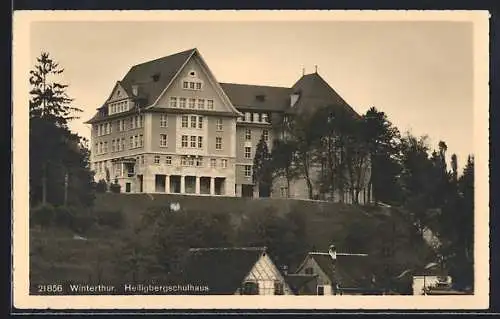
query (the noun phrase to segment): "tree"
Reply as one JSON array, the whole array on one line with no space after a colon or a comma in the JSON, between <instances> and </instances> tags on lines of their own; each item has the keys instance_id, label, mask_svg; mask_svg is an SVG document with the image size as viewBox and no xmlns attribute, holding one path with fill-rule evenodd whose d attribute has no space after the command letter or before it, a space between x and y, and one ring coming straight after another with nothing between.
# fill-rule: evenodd
<instances>
[{"instance_id":1,"label":"tree","mask_svg":"<svg viewBox=\"0 0 500 319\"><path fill-rule=\"evenodd\" d=\"M262 135L256 147L256 150L253 162L253 180L254 184L258 185L259 189L259 197L269 197L272 184L272 178L271 155L269 152L268 147L263 135Z\"/></svg>"},{"instance_id":2,"label":"tree","mask_svg":"<svg viewBox=\"0 0 500 319\"><path fill-rule=\"evenodd\" d=\"M30 111L30 201L32 205L38 203L67 204L90 205L93 199L91 185L92 173L89 168L89 152L85 140L68 130L68 123L72 120L78 118L75 114L83 111L72 106L72 99L67 96L66 91L67 85L56 81L64 70L44 51L37 59L37 63L31 72L29 80L31 85L29 106Z\"/></svg>"},{"instance_id":3,"label":"tree","mask_svg":"<svg viewBox=\"0 0 500 319\"><path fill-rule=\"evenodd\" d=\"M273 177L273 180L279 177L283 177L286 179L287 187L287 197L289 197L291 180L296 177L298 174L297 170L293 164L293 160L296 148L293 142L294 141L275 140L271 155L271 169Z\"/></svg>"}]
</instances>

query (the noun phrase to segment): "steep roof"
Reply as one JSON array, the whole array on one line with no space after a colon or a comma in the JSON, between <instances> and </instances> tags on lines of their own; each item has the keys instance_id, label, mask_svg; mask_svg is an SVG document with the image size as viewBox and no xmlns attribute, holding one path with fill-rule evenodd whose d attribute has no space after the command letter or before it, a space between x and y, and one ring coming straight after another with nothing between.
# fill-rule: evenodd
<instances>
[{"instance_id":1,"label":"steep roof","mask_svg":"<svg viewBox=\"0 0 500 319\"><path fill-rule=\"evenodd\" d=\"M298 100L294 106L288 110L288 113L304 112L311 112L321 107L332 106L346 110L350 114L356 117L360 117L354 110L318 73L313 73L311 74L303 75L292 87L293 93L298 93L300 96Z\"/></svg>"},{"instance_id":2,"label":"steep roof","mask_svg":"<svg viewBox=\"0 0 500 319\"><path fill-rule=\"evenodd\" d=\"M219 83L231 101L233 105L238 108L262 110L275 111L282 111L289 107L291 90L290 88L269 86L252 85L229 83Z\"/></svg>"},{"instance_id":3,"label":"steep roof","mask_svg":"<svg viewBox=\"0 0 500 319\"><path fill-rule=\"evenodd\" d=\"M351 288L359 288L371 286L372 276L373 274L370 268L370 263L366 256L337 254L336 260L333 260L328 254L322 253L309 253L307 258L312 258L332 282L337 282L340 287Z\"/></svg>"},{"instance_id":4,"label":"steep roof","mask_svg":"<svg viewBox=\"0 0 500 319\"><path fill-rule=\"evenodd\" d=\"M299 294L304 294L308 295L311 294L315 295L316 293L317 279L318 275L300 274L288 274L284 276L287 283L292 290L294 294L298 295Z\"/></svg>"},{"instance_id":5,"label":"steep roof","mask_svg":"<svg viewBox=\"0 0 500 319\"><path fill-rule=\"evenodd\" d=\"M188 254L181 267L182 272L178 278L192 284L207 285L210 289L209 294L234 294L238 288L240 288L245 278L262 255L266 253L266 247L236 247L232 248L193 248L189 250Z\"/></svg>"}]
</instances>

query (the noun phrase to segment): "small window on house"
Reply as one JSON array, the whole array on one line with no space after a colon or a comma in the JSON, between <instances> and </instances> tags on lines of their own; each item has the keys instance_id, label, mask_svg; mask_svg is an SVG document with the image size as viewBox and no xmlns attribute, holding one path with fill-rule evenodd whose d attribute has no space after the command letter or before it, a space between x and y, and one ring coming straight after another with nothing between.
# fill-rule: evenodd
<instances>
[{"instance_id":1,"label":"small window on house","mask_svg":"<svg viewBox=\"0 0 500 319\"><path fill-rule=\"evenodd\" d=\"M164 162L168 165L171 165L172 163L172 156L166 156L166 161Z\"/></svg>"},{"instance_id":2,"label":"small window on house","mask_svg":"<svg viewBox=\"0 0 500 319\"><path fill-rule=\"evenodd\" d=\"M317 285L317 295L324 295L324 286L319 285L318 287Z\"/></svg>"},{"instance_id":3,"label":"small window on house","mask_svg":"<svg viewBox=\"0 0 500 319\"><path fill-rule=\"evenodd\" d=\"M251 177L252 175L252 166L250 165L245 165L244 168L244 176L247 177Z\"/></svg>"},{"instance_id":4,"label":"small window on house","mask_svg":"<svg viewBox=\"0 0 500 319\"><path fill-rule=\"evenodd\" d=\"M216 130L218 131L222 131L223 129L223 120L220 118L218 118L216 124Z\"/></svg>"},{"instance_id":5,"label":"small window on house","mask_svg":"<svg viewBox=\"0 0 500 319\"><path fill-rule=\"evenodd\" d=\"M188 116L182 116L181 121L181 127L183 128L187 128L188 126Z\"/></svg>"},{"instance_id":6,"label":"small window on house","mask_svg":"<svg viewBox=\"0 0 500 319\"><path fill-rule=\"evenodd\" d=\"M183 81L183 88L186 89L187 89L189 85L187 81Z\"/></svg>"},{"instance_id":7,"label":"small window on house","mask_svg":"<svg viewBox=\"0 0 500 319\"><path fill-rule=\"evenodd\" d=\"M167 127L167 116L166 114L162 114L160 118L160 127Z\"/></svg>"},{"instance_id":8,"label":"small window on house","mask_svg":"<svg viewBox=\"0 0 500 319\"><path fill-rule=\"evenodd\" d=\"M197 116L191 116L190 118L191 124L191 128L196 128L197 126Z\"/></svg>"},{"instance_id":9,"label":"small window on house","mask_svg":"<svg viewBox=\"0 0 500 319\"><path fill-rule=\"evenodd\" d=\"M212 158L210 161L210 165L213 169L214 168L216 167L216 163L217 163L216 159Z\"/></svg>"},{"instance_id":10,"label":"small window on house","mask_svg":"<svg viewBox=\"0 0 500 319\"><path fill-rule=\"evenodd\" d=\"M196 100L197 99L191 98L189 100L189 107L190 109L194 109L195 108Z\"/></svg>"},{"instance_id":11,"label":"small window on house","mask_svg":"<svg viewBox=\"0 0 500 319\"><path fill-rule=\"evenodd\" d=\"M215 147L217 150L221 150L222 148L222 137L216 137L216 143Z\"/></svg>"},{"instance_id":12,"label":"small window on house","mask_svg":"<svg viewBox=\"0 0 500 319\"><path fill-rule=\"evenodd\" d=\"M213 110L214 108L214 101L212 100L207 100L207 107L209 110Z\"/></svg>"},{"instance_id":13,"label":"small window on house","mask_svg":"<svg viewBox=\"0 0 500 319\"><path fill-rule=\"evenodd\" d=\"M245 112L244 115L244 121L246 122L250 122L251 120L251 113L249 112Z\"/></svg>"},{"instance_id":14,"label":"small window on house","mask_svg":"<svg viewBox=\"0 0 500 319\"><path fill-rule=\"evenodd\" d=\"M203 158L201 157L197 157L196 160L196 166L198 167L202 167L203 165Z\"/></svg>"},{"instance_id":15,"label":"small window on house","mask_svg":"<svg viewBox=\"0 0 500 319\"><path fill-rule=\"evenodd\" d=\"M313 269L312 267L308 267L306 268L305 269L305 274L312 275L313 273Z\"/></svg>"},{"instance_id":16,"label":"small window on house","mask_svg":"<svg viewBox=\"0 0 500 319\"><path fill-rule=\"evenodd\" d=\"M167 147L167 134L160 134L160 147Z\"/></svg>"},{"instance_id":17,"label":"small window on house","mask_svg":"<svg viewBox=\"0 0 500 319\"><path fill-rule=\"evenodd\" d=\"M154 158L154 162L155 164L159 164L160 162L160 156L155 156Z\"/></svg>"},{"instance_id":18,"label":"small window on house","mask_svg":"<svg viewBox=\"0 0 500 319\"><path fill-rule=\"evenodd\" d=\"M202 136L198 136L198 148L203 148L203 138Z\"/></svg>"},{"instance_id":19,"label":"small window on house","mask_svg":"<svg viewBox=\"0 0 500 319\"><path fill-rule=\"evenodd\" d=\"M228 161L226 160L228 159L222 159L221 162L221 167L223 168L227 168Z\"/></svg>"},{"instance_id":20,"label":"small window on house","mask_svg":"<svg viewBox=\"0 0 500 319\"><path fill-rule=\"evenodd\" d=\"M250 159L251 157L251 147L245 147L244 150L244 156L246 159Z\"/></svg>"},{"instance_id":21,"label":"small window on house","mask_svg":"<svg viewBox=\"0 0 500 319\"><path fill-rule=\"evenodd\" d=\"M170 106L174 108L178 107L177 106L177 97L171 97L170 100Z\"/></svg>"},{"instance_id":22,"label":"small window on house","mask_svg":"<svg viewBox=\"0 0 500 319\"><path fill-rule=\"evenodd\" d=\"M274 295L284 295L284 287L283 283L279 281L275 281L274 284Z\"/></svg>"},{"instance_id":23,"label":"small window on house","mask_svg":"<svg viewBox=\"0 0 500 319\"><path fill-rule=\"evenodd\" d=\"M205 100L203 99L198 99L198 108L200 109L204 109L205 105Z\"/></svg>"},{"instance_id":24,"label":"small window on house","mask_svg":"<svg viewBox=\"0 0 500 319\"><path fill-rule=\"evenodd\" d=\"M196 148L196 136L190 136L190 147L192 148Z\"/></svg>"},{"instance_id":25,"label":"small window on house","mask_svg":"<svg viewBox=\"0 0 500 319\"><path fill-rule=\"evenodd\" d=\"M269 134L268 130L264 129L262 132L262 137L264 141L268 142L269 138Z\"/></svg>"},{"instance_id":26,"label":"small window on house","mask_svg":"<svg viewBox=\"0 0 500 319\"><path fill-rule=\"evenodd\" d=\"M264 95L260 94L262 95L257 95L256 98L259 102L264 102L265 100L265 95Z\"/></svg>"},{"instance_id":27,"label":"small window on house","mask_svg":"<svg viewBox=\"0 0 500 319\"><path fill-rule=\"evenodd\" d=\"M186 148L188 147L188 136L186 135L182 135L181 140L181 147Z\"/></svg>"},{"instance_id":28,"label":"small window on house","mask_svg":"<svg viewBox=\"0 0 500 319\"><path fill-rule=\"evenodd\" d=\"M189 82L189 88L191 89L195 89L195 82Z\"/></svg>"},{"instance_id":29,"label":"small window on house","mask_svg":"<svg viewBox=\"0 0 500 319\"><path fill-rule=\"evenodd\" d=\"M190 71L189 75L193 77L197 76L196 75L195 71Z\"/></svg>"},{"instance_id":30,"label":"small window on house","mask_svg":"<svg viewBox=\"0 0 500 319\"><path fill-rule=\"evenodd\" d=\"M203 128L203 118L204 117L200 116L198 118L198 128L201 129Z\"/></svg>"},{"instance_id":31,"label":"small window on house","mask_svg":"<svg viewBox=\"0 0 500 319\"><path fill-rule=\"evenodd\" d=\"M179 97L179 107L182 108L186 108L186 98L181 97L180 99Z\"/></svg>"},{"instance_id":32,"label":"small window on house","mask_svg":"<svg viewBox=\"0 0 500 319\"><path fill-rule=\"evenodd\" d=\"M242 289L242 294L245 295L257 295L259 294L259 290L258 283L249 281L245 282L244 283Z\"/></svg>"},{"instance_id":33,"label":"small window on house","mask_svg":"<svg viewBox=\"0 0 500 319\"><path fill-rule=\"evenodd\" d=\"M152 75L152 78L154 82L157 82L158 81L160 77L160 73L156 73Z\"/></svg>"},{"instance_id":34,"label":"small window on house","mask_svg":"<svg viewBox=\"0 0 500 319\"><path fill-rule=\"evenodd\" d=\"M251 136L252 132L251 129L246 129L245 134L245 139L247 140L251 140Z\"/></svg>"},{"instance_id":35,"label":"small window on house","mask_svg":"<svg viewBox=\"0 0 500 319\"><path fill-rule=\"evenodd\" d=\"M197 82L196 85L196 90L201 90L202 86L201 82Z\"/></svg>"}]
</instances>

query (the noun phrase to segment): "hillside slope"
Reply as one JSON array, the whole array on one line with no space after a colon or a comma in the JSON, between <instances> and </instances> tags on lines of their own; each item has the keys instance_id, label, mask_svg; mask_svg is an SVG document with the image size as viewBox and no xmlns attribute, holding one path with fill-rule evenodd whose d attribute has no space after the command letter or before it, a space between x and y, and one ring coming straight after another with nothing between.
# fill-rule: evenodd
<instances>
[{"instance_id":1,"label":"hillside slope","mask_svg":"<svg viewBox=\"0 0 500 319\"><path fill-rule=\"evenodd\" d=\"M133 239L134 233L131 226L137 224L145 212L152 207L167 207L172 203L179 203L182 210L210 214L219 213L228 214L235 229L245 220L257 213L274 212L284 217L293 212L302 216L305 223L305 246L307 250L326 251L331 243L335 243L343 251L368 253L376 259L379 267L388 267L392 276L405 269L418 267L433 258L431 250L405 219L403 213L395 209L367 206L355 206L329 202L275 199L260 199L213 197L201 197L161 194L116 194L108 193L97 195L94 211L122 210L126 221L124 228L118 229L95 227L88 232L86 241L73 239L74 234L64 229L32 229L30 233L31 253L31 279L33 283L71 280L84 281L114 281L115 267L126 267L121 263L112 262L120 255L127 254L123 241ZM301 261L307 251L301 251L301 257L289 266L292 271Z\"/></svg>"}]
</instances>

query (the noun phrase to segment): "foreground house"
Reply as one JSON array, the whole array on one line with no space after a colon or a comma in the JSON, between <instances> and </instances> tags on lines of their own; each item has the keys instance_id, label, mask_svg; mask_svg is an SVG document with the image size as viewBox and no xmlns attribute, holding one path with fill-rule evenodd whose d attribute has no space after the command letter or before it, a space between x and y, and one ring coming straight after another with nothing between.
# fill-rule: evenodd
<instances>
[{"instance_id":1,"label":"foreground house","mask_svg":"<svg viewBox=\"0 0 500 319\"><path fill-rule=\"evenodd\" d=\"M207 294L218 295L291 295L292 291L286 282L284 277L268 255L265 247L237 247L233 248L194 248L190 249L185 260L181 265L181 270L177 277L178 282L184 282L198 285L207 286L209 290Z\"/></svg>"},{"instance_id":2,"label":"foreground house","mask_svg":"<svg viewBox=\"0 0 500 319\"><path fill-rule=\"evenodd\" d=\"M311 291L310 287L306 287L304 294L329 295L353 295L382 294L382 290L375 287L374 276L370 269L366 254L358 254L340 253L336 252L335 248L332 244L328 252L310 252L298 268L296 273L304 276L315 276L315 291Z\"/></svg>"},{"instance_id":3,"label":"foreground house","mask_svg":"<svg viewBox=\"0 0 500 319\"><path fill-rule=\"evenodd\" d=\"M108 97L92 118L86 122L92 126L91 141L91 166L95 173L95 180L105 179L119 183L123 193L167 193L201 195L259 197L259 190L252 180L252 166L257 144L262 136L271 150L274 139L284 138L283 123L303 110L312 111L316 108L331 105L344 109L355 117L356 113L317 73L303 75L292 87L279 87L226 83L219 83L198 50L192 49L133 66L122 80L116 82ZM282 180L273 185L271 196L276 197L307 198L308 193L305 181L299 177L289 185ZM359 203L370 201L368 187L369 169L361 189ZM336 194L334 200L354 202L347 190L342 194Z\"/></svg>"}]
</instances>

